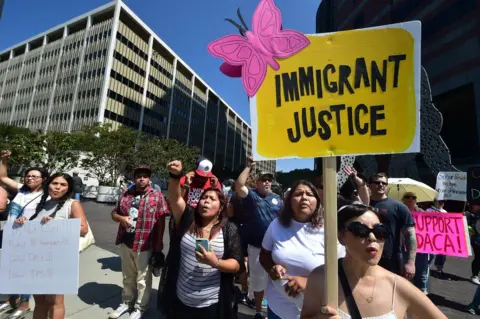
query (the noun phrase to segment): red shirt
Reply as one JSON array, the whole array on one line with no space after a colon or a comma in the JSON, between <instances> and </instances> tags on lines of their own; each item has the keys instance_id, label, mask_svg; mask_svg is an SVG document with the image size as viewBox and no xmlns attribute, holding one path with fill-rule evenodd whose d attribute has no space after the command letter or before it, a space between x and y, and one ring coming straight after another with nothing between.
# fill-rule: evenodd
<instances>
[{"instance_id":1,"label":"red shirt","mask_svg":"<svg viewBox=\"0 0 480 319\"><path fill-rule=\"evenodd\" d=\"M205 190L212 187L211 182L211 177L207 178L206 182L202 185L197 182L195 177L194 177L184 195L184 199L187 204L194 208L196 208L197 205L200 200L201 196ZM180 182L182 186L185 184L185 176L181 178ZM217 178L217 185L216 187L221 190L222 188L221 184L219 183Z\"/></svg>"},{"instance_id":2,"label":"red shirt","mask_svg":"<svg viewBox=\"0 0 480 319\"><path fill-rule=\"evenodd\" d=\"M167 204L162 193L149 186L146 191L144 196L141 197L138 207L138 216L136 225L132 250L135 251L146 251L152 248L152 241L156 239L156 231L157 223L164 219L168 212ZM129 211L132 206L132 202L135 196L135 187L124 192L121 196L119 204L114 208L113 213L123 216L129 216ZM122 239L126 232L125 228L119 225L116 241L116 245L122 244ZM157 247L163 247L163 243L160 244Z\"/></svg>"}]
</instances>

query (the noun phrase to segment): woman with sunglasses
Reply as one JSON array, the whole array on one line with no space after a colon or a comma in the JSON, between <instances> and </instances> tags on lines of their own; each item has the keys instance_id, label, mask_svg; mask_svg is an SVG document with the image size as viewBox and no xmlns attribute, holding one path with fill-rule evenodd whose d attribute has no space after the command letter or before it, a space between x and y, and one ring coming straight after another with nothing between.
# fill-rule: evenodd
<instances>
[{"instance_id":1,"label":"woman with sunglasses","mask_svg":"<svg viewBox=\"0 0 480 319\"><path fill-rule=\"evenodd\" d=\"M8 210L8 221L13 221L21 217L29 218L35 214L37 205L39 204L44 193L44 186L48 178L48 173L44 168L34 167L28 168L25 172L24 183L20 183L8 177L7 170L7 162L12 153L7 150L1 150L0 155L1 159L0 164L0 182L7 187L9 192L15 194L15 196L9 205ZM23 294L21 295L11 295L8 303L0 304L0 312L4 311L10 307L16 308L16 311L11 314L8 318L13 319L21 318L29 309L29 303L30 295Z\"/></svg>"},{"instance_id":2,"label":"woman with sunglasses","mask_svg":"<svg viewBox=\"0 0 480 319\"><path fill-rule=\"evenodd\" d=\"M358 319L362 318L377 319L395 319L404 318L407 314L413 318L432 319L443 319L447 318L425 295L407 280L379 266L378 263L382 254L385 239L388 233L388 228L383 224L385 217L377 212L371 207L363 205L349 205L340 209L338 213L338 236L340 243L346 247L346 257L339 260L339 305L338 310L324 305L323 301L326 295L325 286L325 268L321 266L314 270L308 279L301 319L314 318Z\"/></svg>"},{"instance_id":3,"label":"woman with sunglasses","mask_svg":"<svg viewBox=\"0 0 480 319\"><path fill-rule=\"evenodd\" d=\"M308 276L313 269L324 264L325 259L323 217L323 210L318 193L314 185L309 182L301 180L293 184L285 199L285 205L278 218L273 221L268 228L263 239L260 255L260 262L270 278L267 288L268 304L268 319L275 319L282 318L289 319L299 318L302 305L303 292L306 286ZM343 257L345 253L344 246L338 245L338 254Z\"/></svg>"}]
</instances>

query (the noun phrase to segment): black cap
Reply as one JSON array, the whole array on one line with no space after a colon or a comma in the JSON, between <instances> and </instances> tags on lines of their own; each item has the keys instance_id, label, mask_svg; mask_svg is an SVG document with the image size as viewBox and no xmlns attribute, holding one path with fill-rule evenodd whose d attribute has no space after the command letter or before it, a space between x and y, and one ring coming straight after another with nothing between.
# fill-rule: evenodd
<instances>
[{"instance_id":1,"label":"black cap","mask_svg":"<svg viewBox=\"0 0 480 319\"><path fill-rule=\"evenodd\" d=\"M150 178L152 172L151 167L146 165L139 165L141 166L137 166L134 170L134 177L140 172L146 172Z\"/></svg>"}]
</instances>

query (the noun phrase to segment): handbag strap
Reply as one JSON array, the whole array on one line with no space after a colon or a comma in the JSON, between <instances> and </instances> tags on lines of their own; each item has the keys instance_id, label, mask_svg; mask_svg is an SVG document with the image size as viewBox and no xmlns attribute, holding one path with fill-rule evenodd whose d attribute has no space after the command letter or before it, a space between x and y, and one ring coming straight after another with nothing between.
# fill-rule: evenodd
<instances>
[{"instance_id":1,"label":"handbag strap","mask_svg":"<svg viewBox=\"0 0 480 319\"><path fill-rule=\"evenodd\" d=\"M343 267L343 258L339 260L338 265L338 269L339 277L343 290L349 312L352 319L360 319L362 318L360 314L359 310L354 298Z\"/></svg>"},{"instance_id":2,"label":"handbag strap","mask_svg":"<svg viewBox=\"0 0 480 319\"><path fill-rule=\"evenodd\" d=\"M34 201L43 195L43 192L41 192L41 194L35 197L28 202L22 207L20 215L23 215L23 212L26 207Z\"/></svg>"}]
</instances>

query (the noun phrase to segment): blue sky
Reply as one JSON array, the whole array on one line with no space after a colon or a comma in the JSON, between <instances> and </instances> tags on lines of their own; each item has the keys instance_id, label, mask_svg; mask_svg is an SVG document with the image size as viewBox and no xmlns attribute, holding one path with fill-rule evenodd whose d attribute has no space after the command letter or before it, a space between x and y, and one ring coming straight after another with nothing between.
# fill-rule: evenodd
<instances>
[{"instance_id":1,"label":"blue sky","mask_svg":"<svg viewBox=\"0 0 480 319\"><path fill-rule=\"evenodd\" d=\"M222 61L209 55L206 49L208 43L224 35L232 33L238 34L234 27L222 19L227 18L236 18L236 9L240 7L243 17L250 28L252 15L259 0L210 0L206 1L188 0L165 1L161 0L123 0L127 5L143 20L188 64L250 124L250 119L247 97L239 80L225 77L218 69ZM4 49L95 8L109 2L105 0L83 0L79 1L65 0L6 0L3 14L0 24L0 50ZM315 18L320 0L275 0L276 4L280 9L283 16L283 27L293 29L306 33L315 33ZM277 170L287 171L297 168L313 168L313 159L277 160Z\"/></svg>"}]
</instances>

